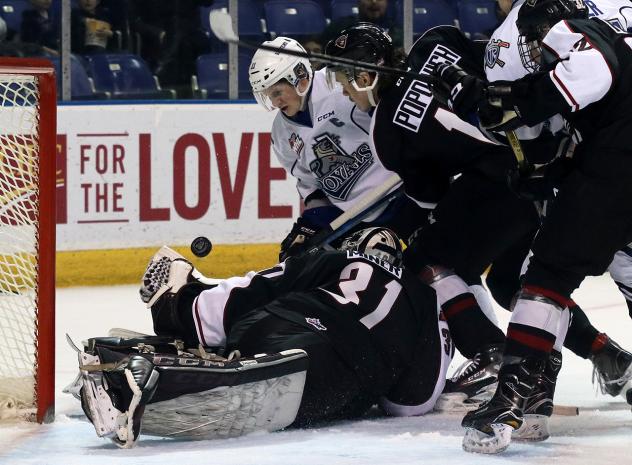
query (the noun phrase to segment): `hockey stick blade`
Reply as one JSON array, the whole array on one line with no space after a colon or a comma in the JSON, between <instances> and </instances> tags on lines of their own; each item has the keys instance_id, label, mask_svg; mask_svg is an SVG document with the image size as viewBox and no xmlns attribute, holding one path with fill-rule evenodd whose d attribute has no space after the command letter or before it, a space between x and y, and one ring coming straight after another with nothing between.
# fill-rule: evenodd
<instances>
[{"instance_id":1,"label":"hockey stick blade","mask_svg":"<svg viewBox=\"0 0 632 465\"><path fill-rule=\"evenodd\" d=\"M228 13L220 9L216 9L210 11L209 17L211 29L217 38L223 42L232 43L238 43L240 38L234 33L232 25L232 18Z\"/></svg>"},{"instance_id":2,"label":"hockey stick blade","mask_svg":"<svg viewBox=\"0 0 632 465\"><path fill-rule=\"evenodd\" d=\"M305 52L261 44L253 43L240 39L234 31L232 25L232 20L230 16L227 12L220 9L210 11L209 18L211 28L216 37L222 41L228 43L233 43L243 48L247 48L255 50L260 49L270 51L281 54L305 58L309 60L327 64L336 65L371 71L408 77L415 80L427 83L431 83L436 80L433 75L424 74L420 74L402 69L385 66L359 61L317 53Z\"/></svg>"}]
</instances>

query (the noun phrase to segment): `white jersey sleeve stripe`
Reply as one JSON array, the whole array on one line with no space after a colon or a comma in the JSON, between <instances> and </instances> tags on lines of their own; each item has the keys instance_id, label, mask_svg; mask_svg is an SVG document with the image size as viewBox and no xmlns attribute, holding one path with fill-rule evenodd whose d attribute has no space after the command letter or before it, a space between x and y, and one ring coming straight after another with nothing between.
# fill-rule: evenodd
<instances>
[{"instance_id":1,"label":"white jersey sleeve stripe","mask_svg":"<svg viewBox=\"0 0 632 465\"><path fill-rule=\"evenodd\" d=\"M549 74L552 81L558 90L562 95L565 99L571 108L572 113L573 112L578 110L579 106L569 91L564 84L556 74L554 68Z\"/></svg>"},{"instance_id":2,"label":"white jersey sleeve stripe","mask_svg":"<svg viewBox=\"0 0 632 465\"><path fill-rule=\"evenodd\" d=\"M602 98L612 86L613 76L610 66L603 54L590 40L585 34L574 32L566 21L561 21L552 27L544 39L543 44L548 50L561 59L550 73L550 77L558 90L563 96L573 111L577 111Z\"/></svg>"}]
</instances>

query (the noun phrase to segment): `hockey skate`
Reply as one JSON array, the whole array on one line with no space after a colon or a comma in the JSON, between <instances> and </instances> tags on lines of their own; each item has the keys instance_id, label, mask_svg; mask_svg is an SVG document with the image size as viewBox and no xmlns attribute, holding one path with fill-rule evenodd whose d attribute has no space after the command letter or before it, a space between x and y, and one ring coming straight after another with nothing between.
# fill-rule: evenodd
<instances>
[{"instance_id":1,"label":"hockey skate","mask_svg":"<svg viewBox=\"0 0 632 465\"><path fill-rule=\"evenodd\" d=\"M491 400L475 411L469 412L464 418L461 425L466 428L462 446L464 450L470 452L493 454L504 451L510 445L512 432L519 429L524 423L523 415L530 396L543 370L543 363L535 359L520 359L512 363L503 365L499 373L498 387Z\"/></svg>"},{"instance_id":2,"label":"hockey skate","mask_svg":"<svg viewBox=\"0 0 632 465\"><path fill-rule=\"evenodd\" d=\"M450 411L454 412L474 410L480 406L483 401L489 400L497 386L498 374L502 361L503 345L498 344L487 346L472 359L464 362L456 371L452 378L448 379L442 394L439 398L435 407L436 411Z\"/></svg>"},{"instance_id":3,"label":"hockey skate","mask_svg":"<svg viewBox=\"0 0 632 465\"><path fill-rule=\"evenodd\" d=\"M607 394L614 397L620 395L625 398L628 390L632 388L632 354L623 349L605 334L602 334L597 337L602 337L607 339L604 346L589 357L593 364L593 382L598 384L602 394Z\"/></svg>"},{"instance_id":4,"label":"hockey skate","mask_svg":"<svg viewBox=\"0 0 632 465\"><path fill-rule=\"evenodd\" d=\"M554 405L553 401L557 377L562 365L562 354L557 351L553 351L549 357L545 365L544 371L538 378L534 388L527 401L524 411L523 419L524 421L521 427L512 433L512 440L537 441L544 441L550 436L549 429L549 419L552 414Z\"/></svg>"}]
</instances>

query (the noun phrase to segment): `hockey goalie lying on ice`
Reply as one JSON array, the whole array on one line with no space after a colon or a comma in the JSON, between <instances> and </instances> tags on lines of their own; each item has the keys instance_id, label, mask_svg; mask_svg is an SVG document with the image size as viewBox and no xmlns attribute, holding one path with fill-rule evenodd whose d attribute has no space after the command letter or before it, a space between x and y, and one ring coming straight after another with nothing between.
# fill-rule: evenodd
<instances>
[{"instance_id":1,"label":"hockey goalie lying on ice","mask_svg":"<svg viewBox=\"0 0 632 465\"><path fill-rule=\"evenodd\" d=\"M445 385L446 371L454 351L433 290L401 267L401 246L398 238L386 228L372 228L356 233L343 243L342 251L323 251L291 258L271 269L223 280L204 278L187 260L165 246L151 259L142 280L141 297L150 309L156 336L91 338L78 352L80 376L76 383L84 410L100 437L108 437L121 447L133 447L141 432L152 435L205 439L233 437L257 430L273 431L290 426L306 427L318 422L359 417L377 403L390 415L421 415L432 410Z\"/></svg>"}]
</instances>

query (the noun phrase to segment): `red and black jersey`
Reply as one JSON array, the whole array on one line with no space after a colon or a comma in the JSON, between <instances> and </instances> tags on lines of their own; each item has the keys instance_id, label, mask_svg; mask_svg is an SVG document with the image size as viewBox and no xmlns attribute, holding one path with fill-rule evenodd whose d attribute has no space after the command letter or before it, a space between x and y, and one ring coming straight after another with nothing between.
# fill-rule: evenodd
<instances>
[{"instance_id":1,"label":"red and black jersey","mask_svg":"<svg viewBox=\"0 0 632 465\"><path fill-rule=\"evenodd\" d=\"M470 169L477 169L495 176L504 176L505 169L515 164L511 150L490 140L475 126L463 121L433 98L430 84L402 76L397 82L380 93L380 101L375 111L372 124L372 142L379 157L385 167L398 173L404 181L407 194L418 201L432 204L438 202L447 191L451 177ZM436 64L446 62L456 64L471 74L482 76L483 47L467 39L456 27L442 26L428 31L416 41L408 56L407 67L427 76Z\"/></svg>"},{"instance_id":2,"label":"red and black jersey","mask_svg":"<svg viewBox=\"0 0 632 465\"><path fill-rule=\"evenodd\" d=\"M223 345L232 328L251 311L261 309L302 325L330 340L333 346L345 361L359 373L373 371L372 364L378 363L383 369L379 379L384 385L377 392L390 386L411 367L438 337L438 307L434 290L422 283L415 275L372 256L356 252L322 251L312 254L291 258L273 268L239 278L229 278L213 288L202 292L194 301L192 311L199 340L206 346ZM435 376L436 367L426 367L431 373L420 371L425 376ZM414 404L414 393L410 393L410 403Z\"/></svg>"}]
</instances>

